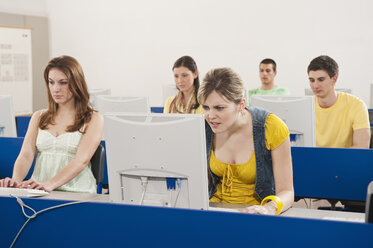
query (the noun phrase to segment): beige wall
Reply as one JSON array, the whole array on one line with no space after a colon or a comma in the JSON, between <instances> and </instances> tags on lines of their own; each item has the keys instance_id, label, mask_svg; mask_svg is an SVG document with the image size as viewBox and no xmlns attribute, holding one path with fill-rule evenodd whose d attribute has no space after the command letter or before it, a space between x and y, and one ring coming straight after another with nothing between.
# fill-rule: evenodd
<instances>
[{"instance_id":1,"label":"beige wall","mask_svg":"<svg viewBox=\"0 0 373 248\"><path fill-rule=\"evenodd\" d=\"M32 90L33 104L32 108L34 112L39 109L47 107L47 97L46 90L43 77L43 71L46 65L50 58L49 55L48 17L32 16L15 14L3 13L0 12L0 25L17 26L24 27L28 27L32 28L32 73L33 77L32 82L33 86Z\"/></svg>"},{"instance_id":2,"label":"beige wall","mask_svg":"<svg viewBox=\"0 0 373 248\"><path fill-rule=\"evenodd\" d=\"M163 0L152 1L146 0L78 0L47 0L47 9L50 25L51 57L66 54L76 57L81 64L87 79L88 87L95 88L110 88L114 94L130 96L150 96L150 106L162 106L162 84L173 84L172 66L176 59L184 55L191 55L196 61L202 78L210 68L227 66L239 73L248 89L259 87L258 65L261 60L267 57L273 58L278 64L276 84L290 89L292 95L304 95L305 88L309 88L307 66L312 59L322 54L326 54L334 58L340 66L340 73L336 88L351 88L353 93L369 104L369 93L370 85L373 81L370 76L373 54L372 10L373 0L316 0L310 1L288 0L229 0L191 0L187 1Z\"/></svg>"}]
</instances>

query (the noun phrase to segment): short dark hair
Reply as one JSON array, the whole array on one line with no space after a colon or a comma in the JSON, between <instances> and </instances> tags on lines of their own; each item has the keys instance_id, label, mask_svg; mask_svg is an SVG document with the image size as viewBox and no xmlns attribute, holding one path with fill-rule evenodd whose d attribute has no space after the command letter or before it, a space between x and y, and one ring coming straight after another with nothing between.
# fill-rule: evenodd
<instances>
[{"instance_id":1,"label":"short dark hair","mask_svg":"<svg viewBox=\"0 0 373 248\"><path fill-rule=\"evenodd\" d=\"M273 59L267 58L265 59L264 59L259 63L262 64L272 64L273 70L274 71L276 72L276 67L277 67L276 63Z\"/></svg>"},{"instance_id":2,"label":"short dark hair","mask_svg":"<svg viewBox=\"0 0 373 248\"><path fill-rule=\"evenodd\" d=\"M308 73L311 71L323 70L327 72L329 76L329 77L333 77L336 75L338 75L339 70L338 65L335 60L330 57L326 55L322 55L313 59L310 63L308 67L307 72Z\"/></svg>"}]
</instances>

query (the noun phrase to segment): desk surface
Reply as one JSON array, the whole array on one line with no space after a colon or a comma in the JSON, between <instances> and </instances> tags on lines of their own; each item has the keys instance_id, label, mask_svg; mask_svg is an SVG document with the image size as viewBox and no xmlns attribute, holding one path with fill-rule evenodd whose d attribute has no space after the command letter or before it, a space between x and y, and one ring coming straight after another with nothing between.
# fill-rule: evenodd
<instances>
[{"instance_id":1,"label":"desk surface","mask_svg":"<svg viewBox=\"0 0 373 248\"><path fill-rule=\"evenodd\" d=\"M281 216L306 218L315 219L334 220L354 222L361 223L365 222L365 213L358 213L342 211L321 210L302 208L290 208L285 212L281 214ZM53 191L48 195L39 198L44 199L63 200L76 201L88 201L106 203L111 203L109 195L105 194L98 194L76 193ZM232 209L233 211L245 207L244 205L238 204L214 203L210 203L210 206L215 207L221 208ZM229 212L228 210L223 212Z\"/></svg>"},{"instance_id":2,"label":"desk surface","mask_svg":"<svg viewBox=\"0 0 373 248\"><path fill-rule=\"evenodd\" d=\"M110 199L108 194L99 194L81 193L57 191L53 191L49 193L51 194L44 196L36 198L39 199L44 199L57 200L78 201L84 201L101 202L110 203Z\"/></svg>"},{"instance_id":3,"label":"desk surface","mask_svg":"<svg viewBox=\"0 0 373 248\"><path fill-rule=\"evenodd\" d=\"M344 221L349 222L364 223L365 221L365 214L363 213L359 213L342 211L320 210L315 209L295 208L290 208L285 212L281 214L281 216L292 217L296 217L314 219L325 220Z\"/></svg>"}]
</instances>

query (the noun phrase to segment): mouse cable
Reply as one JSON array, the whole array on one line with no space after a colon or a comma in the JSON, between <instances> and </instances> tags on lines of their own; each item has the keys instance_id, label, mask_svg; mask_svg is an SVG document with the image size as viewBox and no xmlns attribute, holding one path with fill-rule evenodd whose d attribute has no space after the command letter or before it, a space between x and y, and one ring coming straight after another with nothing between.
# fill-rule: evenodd
<instances>
[{"instance_id":1,"label":"mouse cable","mask_svg":"<svg viewBox=\"0 0 373 248\"><path fill-rule=\"evenodd\" d=\"M46 208L36 212L34 209L27 205L22 201L22 199L17 196L12 195L10 196L15 197L22 210L23 214L27 219L21 228L18 232L10 246L10 248L12 248L14 245L19 236L23 230L24 228L30 220L37 217L37 215L50 210L62 207L72 205L89 202L93 201L95 199L84 201L82 201L70 202L54 206ZM34 213L31 215L26 214L24 209L25 207L32 211Z\"/></svg>"}]
</instances>

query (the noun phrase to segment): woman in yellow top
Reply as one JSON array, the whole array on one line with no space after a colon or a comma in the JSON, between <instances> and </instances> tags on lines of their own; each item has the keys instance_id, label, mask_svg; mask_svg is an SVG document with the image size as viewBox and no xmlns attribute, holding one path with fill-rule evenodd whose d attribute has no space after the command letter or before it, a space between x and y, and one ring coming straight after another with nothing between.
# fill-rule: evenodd
<instances>
[{"instance_id":1,"label":"woman in yellow top","mask_svg":"<svg viewBox=\"0 0 373 248\"><path fill-rule=\"evenodd\" d=\"M210 71L206 74L198 94L198 100L202 106L206 121L206 135L209 178L209 193L211 202L241 203L251 205L243 210L248 213L271 214L277 214L289 208L293 202L294 194L292 175L292 167L289 136L288 128L281 119L263 109L252 107L246 107L246 102L243 96L244 89L241 79L235 72L228 68L218 68Z\"/></svg>"},{"instance_id":2,"label":"woman in yellow top","mask_svg":"<svg viewBox=\"0 0 373 248\"><path fill-rule=\"evenodd\" d=\"M183 56L176 61L172 69L176 86L179 91L177 95L169 97L166 102L164 109L164 113L194 113L201 114L203 113L202 109L197 100L197 94L199 87L199 73L195 62L192 57L188 56Z\"/></svg>"}]
</instances>

